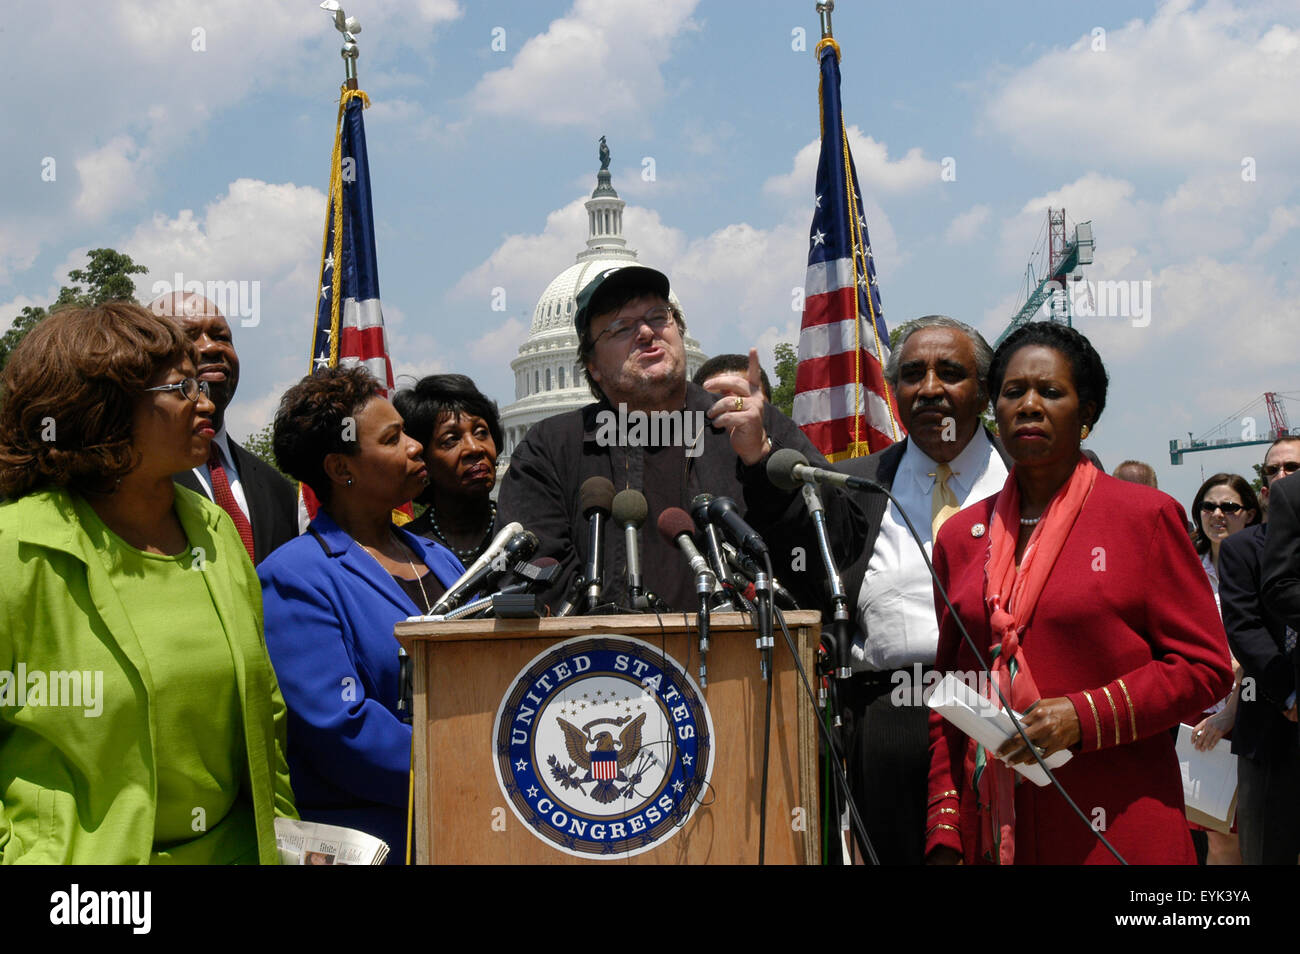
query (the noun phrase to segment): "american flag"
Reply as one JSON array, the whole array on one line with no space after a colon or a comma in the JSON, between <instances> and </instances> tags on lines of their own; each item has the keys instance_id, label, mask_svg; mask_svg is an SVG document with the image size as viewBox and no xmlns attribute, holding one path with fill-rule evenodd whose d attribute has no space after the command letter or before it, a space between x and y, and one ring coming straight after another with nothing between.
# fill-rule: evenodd
<instances>
[{"instance_id":1,"label":"american flag","mask_svg":"<svg viewBox=\"0 0 1300 954\"><path fill-rule=\"evenodd\" d=\"M380 302L369 171L362 112L369 102L364 91L343 89L332 164L330 194L317 295L318 303L313 339L312 369L359 363L366 367L389 392L394 384Z\"/></svg>"},{"instance_id":2,"label":"american flag","mask_svg":"<svg viewBox=\"0 0 1300 954\"><path fill-rule=\"evenodd\" d=\"M811 441L830 461L859 456L883 449L903 436L893 395L884 380L883 367L889 353L888 330L884 322L866 220L861 210L861 194L846 136L840 100L839 48L832 39L819 44L820 69L821 149L816 184L815 207L811 229L793 417Z\"/></svg>"},{"instance_id":3,"label":"american flag","mask_svg":"<svg viewBox=\"0 0 1300 954\"><path fill-rule=\"evenodd\" d=\"M612 751L607 752L593 751L591 755L591 764L593 778L600 781L613 781L617 775L617 753Z\"/></svg>"},{"instance_id":4,"label":"american flag","mask_svg":"<svg viewBox=\"0 0 1300 954\"><path fill-rule=\"evenodd\" d=\"M362 111L370 102L364 91L344 87L341 94L331 166L330 191L317 293L317 305L310 370L353 364L365 365L390 396L394 383L380 300L367 152ZM303 528L320 506L308 486L300 485L300 523ZM409 503L395 518L410 518Z\"/></svg>"}]
</instances>

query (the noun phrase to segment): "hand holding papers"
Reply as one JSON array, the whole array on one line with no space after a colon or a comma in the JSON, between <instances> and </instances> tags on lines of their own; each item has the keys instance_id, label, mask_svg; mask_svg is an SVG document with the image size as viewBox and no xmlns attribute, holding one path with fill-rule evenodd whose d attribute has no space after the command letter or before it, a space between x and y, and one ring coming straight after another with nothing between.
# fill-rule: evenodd
<instances>
[{"instance_id":1,"label":"hand holding papers","mask_svg":"<svg viewBox=\"0 0 1300 954\"><path fill-rule=\"evenodd\" d=\"M950 672L934 688L927 700L928 705L990 752L994 752L1005 742L1017 733L1011 718L993 701L980 695ZM1040 787L1050 784L1049 778L1038 764L1033 763L1010 766ZM1055 769L1069 761L1073 754L1067 749L1061 749L1043 760L1049 768Z\"/></svg>"},{"instance_id":2,"label":"hand holding papers","mask_svg":"<svg viewBox=\"0 0 1300 954\"><path fill-rule=\"evenodd\" d=\"M1187 818L1216 831L1229 832L1236 807L1237 771L1236 757L1232 755L1230 741L1222 738L1208 751L1199 751L1192 742L1192 728L1185 724L1179 726L1176 749L1182 775Z\"/></svg>"}]
</instances>

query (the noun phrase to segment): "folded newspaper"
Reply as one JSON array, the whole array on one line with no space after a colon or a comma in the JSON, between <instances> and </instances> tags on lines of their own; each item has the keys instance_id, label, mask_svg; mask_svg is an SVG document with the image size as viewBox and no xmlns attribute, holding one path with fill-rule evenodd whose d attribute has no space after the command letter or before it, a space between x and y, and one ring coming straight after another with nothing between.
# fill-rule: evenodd
<instances>
[{"instance_id":1,"label":"folded newspaper","mask_svg":"<svg viewBox=\"0 0 1300 954\"><path fill-rule=\"evenodd\" d=\"M275 821L276 840L282 865L383 865L390 851L389 846L382 840L357 830L320 823L313 823L277 817Z\"/></svg>"},{"instance_id":2,"label":"folded newspaper","mask_svg":"<svg viewBox=\"0 0 1300 954\"><path fill-rule=\"evenodd\" d=\"M980 695L966 683L949 673L934 688L926 701L929 706L991 752L995 751L1008 739L1018 734L1010 718L996 702ZM1010 766L1038 786L1050 785L1050 779L1037 762ZM1048 768L1055 769L1069 760L1073 754L1067 749L1062 749L1043 759ZM1022 713L1016 713L1018 719Z\"/></svg>"}]
</instances>

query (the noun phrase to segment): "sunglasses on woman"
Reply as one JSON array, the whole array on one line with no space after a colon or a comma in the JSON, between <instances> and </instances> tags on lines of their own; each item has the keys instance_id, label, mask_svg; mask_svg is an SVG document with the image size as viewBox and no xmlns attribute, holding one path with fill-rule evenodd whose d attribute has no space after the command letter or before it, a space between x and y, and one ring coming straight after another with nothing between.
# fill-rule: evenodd
<instances>
[{"instance_id":1,"label":"sunglasses on woman","mask_svg":"<svg viewBox=\"0 0 1300 954\"><path fill-rule=\"evenodd\" d=\"M1211 514L1217 509L1222 511L1225 515L1233 515L1245 509L1242 504L1233 502L1216 503L1209 501L1203 501L1200 506L1201 512L1205 514Z\"/></svg>"}]
</instances>

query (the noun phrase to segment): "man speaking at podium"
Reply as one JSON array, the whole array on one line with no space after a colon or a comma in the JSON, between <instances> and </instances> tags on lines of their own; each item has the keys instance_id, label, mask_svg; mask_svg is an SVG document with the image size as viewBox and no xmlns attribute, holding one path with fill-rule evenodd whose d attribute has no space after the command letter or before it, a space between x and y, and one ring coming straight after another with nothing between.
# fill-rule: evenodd
<instances>
[{"instance_id":1,"label":"man speaking at podium","mask_svg":"<svg viewBox=\"0 0 1300 954\"><path fill-rule=\"evenodd\" d=\"M583 573L590 551L588 523L580 502L580 488L590 477L606 477L616 490L635 489L646 495L649 517L638 538L645 587L675 611L696 611L699 601L688 565L672 542L664 540L654 528L658 515L671 506L690 511L693 498L702 493L732 498L744 518L766 538L775 573L805 607L820 604L823 574L810 521L800 494L777 490L766 477L765 464L774 448L797 448L816 466L828 466L793 422L764 401L756 352L751 350L748 376L727 378L721 397L687 381L683 313L670 299L669 279L662 273L640 265L603 269L576 296L575 328L579 338L579 355L597 403L534 424L514 452L499 497L501 523L517 521L539 537L538 557L555 557L563 571L543 598L554 610ZM865 527L859 508L843 493L826 487L822 492L837 560L847 561L865 538ZM623 528L605 521L601 602L629 607Z\"/></svg>"}]
</instances>

